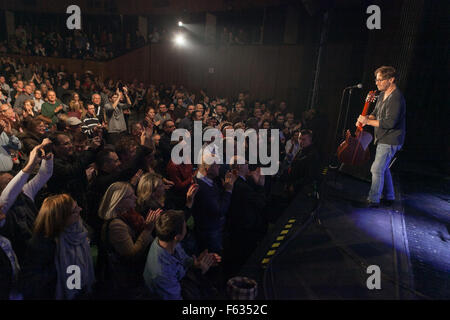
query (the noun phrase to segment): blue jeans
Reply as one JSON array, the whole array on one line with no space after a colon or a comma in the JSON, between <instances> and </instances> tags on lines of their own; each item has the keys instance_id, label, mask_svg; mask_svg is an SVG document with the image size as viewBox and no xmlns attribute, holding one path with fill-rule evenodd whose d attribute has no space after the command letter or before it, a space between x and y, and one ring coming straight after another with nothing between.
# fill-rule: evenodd
<instances>
[{"instance_id":1,"label":"blue jeans","mask_svg":"<svg viewBox=\"0 0 450 320\"><path fill-rule=\"evenodd\" d=\"M397 151L401 149L402 145L398 145L378 144L376 150L376 154L375 159L371 167L372 178L372 182L370 191L368 196L368 200L375 203L379 203L383 190L384 186L385 199L390 200L395 200L395 194L393 185L392 178L389 167L391 161Z\"/></svg>"}]
</instances>

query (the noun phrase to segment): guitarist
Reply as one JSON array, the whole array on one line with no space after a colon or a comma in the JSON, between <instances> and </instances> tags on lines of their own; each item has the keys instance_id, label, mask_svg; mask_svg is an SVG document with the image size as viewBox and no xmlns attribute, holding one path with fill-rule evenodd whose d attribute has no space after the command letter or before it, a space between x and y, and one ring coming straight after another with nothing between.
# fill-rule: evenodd
<instances>
[{"instance_id":1,"label":"guitarist","mask_svg":"<svg viewBox=\"0 0 450 320\"><path fill-rule=\"evenodd\" d=\"M396 152L400 150L404 142L405 136L405 125L406 105L403 95L397 87L395 82L396 78L396 70L390 66L383 66L374 71L377 89L381 92L373 112L368 116L359 115L356 125L369 125L374 127L374 132L375 138L373 143L377 145L375 159L371 167L372 182L366 205L368 207L379 207L380 203L380 199L384 188L384 203L392 206L395 196L392 179L389 167L390 162Z\"/></svg>"}]
</instances>

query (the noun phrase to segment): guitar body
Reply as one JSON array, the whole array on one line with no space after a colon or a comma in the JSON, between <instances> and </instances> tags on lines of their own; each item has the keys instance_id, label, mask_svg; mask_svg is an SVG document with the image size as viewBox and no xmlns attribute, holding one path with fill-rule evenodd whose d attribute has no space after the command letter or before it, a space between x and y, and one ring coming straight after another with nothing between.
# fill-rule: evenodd
<instances>
[{"instance_id":1,"label":"guitar body","mask_svg":"<svg viewBox=\"0 0 450 320\"><path fill-rule=\"evenodd\" d=\"M339 161L345 164L356 166L364 164L366 162L370 159L370 154L368 146L373 139L371 134L363 130L361 126L358 126L354 137L348 132L345 139L339 146L337 150L337 156ZM372 102L376 99L375 95L376 91L370 91L366 99L366 102L363 109L362 115L365 116L367 113L369 105Z\"/></svg>"},{"instance_id":2,"label":"guitar body","mask_svg":"<svg viewBox=\"0 0 450 320\"><path fill-rule=\"evenodd\" d=\"M349 136L340 145L337 150L337 156L340 162L346 164L355 166L364 164L366 162L370 159L370 155L369 148L364 149L362 145L357 137Z\"/></svg>"}]
</instances>

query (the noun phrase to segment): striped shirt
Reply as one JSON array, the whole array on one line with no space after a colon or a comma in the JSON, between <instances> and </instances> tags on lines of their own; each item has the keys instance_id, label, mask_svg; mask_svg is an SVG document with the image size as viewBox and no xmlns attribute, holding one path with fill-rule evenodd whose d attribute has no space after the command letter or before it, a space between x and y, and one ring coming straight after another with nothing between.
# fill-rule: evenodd
<instances>
[{"instance_id":1,"label":"striped shirt","mask_svg":"<svg viewBox=\"0 0 450 320\"><path fill-rule=\"evenodd\" d=\"M85 114L87 115L83 118L82 131L83 133L89 135L87 136L92 137L93 133L93 129L99 125L100 125L100 121L99 120L96 116L92 116L88 114Z\"/></svg>"}]
</instances>

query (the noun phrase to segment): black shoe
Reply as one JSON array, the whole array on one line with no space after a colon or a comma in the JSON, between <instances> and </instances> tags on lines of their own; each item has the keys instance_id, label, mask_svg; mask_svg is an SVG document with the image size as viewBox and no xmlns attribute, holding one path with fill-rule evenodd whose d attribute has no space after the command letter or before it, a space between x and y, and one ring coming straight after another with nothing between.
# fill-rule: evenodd
<instances>
[{"instance_id":1,"label":"black shoe","mask_svg":"<svg viewBox=\"0 0 450 320\"><path fill-rule=\"evenodd\" d=\"M384 207L385 206L393 206L393 205L395 201L395 200L382 199L381 201Z\"/></svg>"},{"instance_id":2,"label":"black shoe","mask_svg":"<svg viewBox=\"0 0 450 320\"><path fill-rule=\"evenodd\" d=\"M366 208L379 208L380 204L381 203L376 202L368 201L366 203Z\"/></svg>"},{"instance_id":3,"label":"black shoe","mask_svg":"<svg viewBox=\"0 0 450 320\"><path fill-rule=\"evenodd\" d=\"M367 201L356 203L354 205L359 208L379 208L380 204L381 203L378 203L370 201L367 200Z\"/></svg>"}]
</instances>

